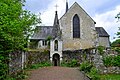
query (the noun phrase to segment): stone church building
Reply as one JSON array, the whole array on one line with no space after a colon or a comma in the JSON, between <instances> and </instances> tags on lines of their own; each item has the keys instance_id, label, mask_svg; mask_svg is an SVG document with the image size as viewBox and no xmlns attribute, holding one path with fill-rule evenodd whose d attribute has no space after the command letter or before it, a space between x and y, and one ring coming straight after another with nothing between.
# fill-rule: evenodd
<instances>
[{"instance_id":1,"label":"stone church building","mask_svg":"<svg viewBox=\"0 0 120 80\"><path fill-rule=\"evenodd\" d=\"M103 27L95 27L96 22L90 17L80 5L76 2L69 8L68 7L68 2L66 2L66 11L64 15L59 19L58 18L58 14L56 10L55 13L55 17L53 22L53 26L36 26L36 31L30 39L31 42L34 42L34 45L31 46L38 49L46 49L49 45L50 54L50 58L51 62L54 62L54 65L58 65L63 58L63 51L72 51L84 49L95 48L97 46L101 46L110 47L109 40L109 34L105 31Z\"/></svg>"}]
</instances>

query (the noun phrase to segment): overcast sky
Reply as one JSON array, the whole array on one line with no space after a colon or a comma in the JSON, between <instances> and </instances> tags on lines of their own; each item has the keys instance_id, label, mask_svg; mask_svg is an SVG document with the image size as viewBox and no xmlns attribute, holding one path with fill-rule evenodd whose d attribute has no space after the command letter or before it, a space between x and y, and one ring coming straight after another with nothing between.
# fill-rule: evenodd
<instances>
[{"instance_id":1,"label":"overcast sky","mask_svg":"<svg viewBox=\"0 0 120 80\"><path fill-rule=\"evenodd\" d=\"M110 36L110 40L112 41L114 40L113 37L115 37L115 33L118 31L118 27L120 27L120 22L116 23L117 19L115 19L116 13L117 15L120 11L120 1L118 0L68 0L69 7L70 7L75 3L73 2L77 2L91 17L96 21L96 25L94 26L99 27L104 27L104 29L108 32ZM56 11L55 5L57 4L59 7L57 9L59 17L59 18L65 13L66 1L67 0L26 0L26 3L24 9L31 11L33 13L37 14L37 16L40 12L41 14L40 16L42 20L42 24L40 25L53 25L54 17L55 9Z\"/></svg>"}]
</instances>

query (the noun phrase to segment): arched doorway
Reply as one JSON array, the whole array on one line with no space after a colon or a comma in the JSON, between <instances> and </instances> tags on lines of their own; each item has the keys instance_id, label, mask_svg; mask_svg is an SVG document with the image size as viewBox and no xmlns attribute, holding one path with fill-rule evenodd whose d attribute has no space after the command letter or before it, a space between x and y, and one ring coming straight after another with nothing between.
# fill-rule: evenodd
<instances>
[{"instance_id":1,"label":"arched doorway","mask_svg":"<svg viewBox=\"0 0 120 80\"><path fill-rule=\"evenodd\" d=\"M59 66L60 64L60 55L56 53L53 55L53 65L55 66Z\"/></svg>"}]
</instances>

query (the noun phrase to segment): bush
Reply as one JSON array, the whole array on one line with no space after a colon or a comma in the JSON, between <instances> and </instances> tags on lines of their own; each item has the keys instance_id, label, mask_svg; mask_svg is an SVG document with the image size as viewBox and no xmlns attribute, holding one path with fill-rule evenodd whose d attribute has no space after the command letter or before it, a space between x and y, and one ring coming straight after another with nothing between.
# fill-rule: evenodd
<instances>
[{"instance_id":1,"label":"bush","mask_svg":"<svg viewBox=\"0 0 120 80\"><path fill-rule=\"evenodd\" d=\"M62 61L61 64L61 66L65 67L69 67L68 62Z\"/></svg>"},{"instance_id":2,"label":"bush","mask_svg":"<svg viewBox=\"0 0 120 80\"><path fill-rule=\"evenodd\" d=\"M106 48L102 46L98 46L97 49L99 54L102 55L104 54L104 51L102 51Z\"/></svg>"},{"instance_id":3,"label":"bush","mask_svg":"<svg viewBox=\"0 0 120 80\"><path fill-rule=\"evenodd\" d=\"M113 65L116 66L120 67L120 55L116 56L115 55Z\"/></svg>"},{"instance_id":4,"label":"bush","mask_svg":"<svg viewBox=\"0 0 120 80\"><path fill-rule=\"evenodd\" d=\"M7 59L4 55L0 54L0 80L4 80L7 76L8 74L8 65L6 61L7 61Z\"/></svg>"},{"instance_id":5,"label":"bush","mask_svg":"<svg viewBox=\"0 0 120 80\"><path fill-rule=\"evenodd\" d=\"M51 63L49 62L42 62L40 63L31 65L30 69L38 69L40 67L44 67L51 66Z\"/></svg>"},{"instance_id":6,"label":"bush","mask_svg":"<svg viewBox=\"0 0 120 80\"><path fill-rule=\"evenodd\" d=\"M89 77L93 80L100 80L99 71L94 67L93 66L88 74Z\"/></svg>"},{"instance_id":7,"label":"bush","mask_svg":"<svg viewBox=\"0 0 120 80\"><path fill-rule=\"evenodd\" d=\"M93 65L91 64L87 61L86 61L82 63L81 62L80 69L80 70L86 72L84 73L90 72L91 69Z\"/></svg>"},{"instance_id":8,"label":"bush","mask_svg":"<svg viewBox=\"0 0 120 80\"><path fill-rule=\"evenodd\" d=\"M87 61L83 62L80 66L80 71L84 71L87 76L92 80L100 80L99 73L99 71L94 67L92 63L90 63Z\"/></svg>"},{"instance_id":9,"label":"bush","mask_svg":"<svg viewBox=\"0 0 120 80\"><path fill-rule=\"evenodd\" d=\"M63 61L61 64L61 66L68 67L78 67L79 65L78 61L75 59L70 60L72 61L67 62Z\"/></svg>"},{"instance_id":10,"label":"bush","mask_svg":"<svg viewBox=\"0 0 120 80\"><path fill-rule=\"evenodd\" d=\"M106 67L111 66L112 66L112 56L108 56L104 58L103 57L103 62Z\"/></svg>"},{"instance_id":11,"label":"bush","mask_svg":"<svg viewBox=\"0 0 120 80\"><path fill-rule=\"evenodd\" d=\"M27 78L28 78L28 73L27 75L26 71L22 70L22 71L16 73L18 74L14 74L8 75L6 79L2 79L5 80L23 80Z\"/></svg>"},{"instance_id":12,"label":"bush","mask_svg":"<svg viewBox=\"0 0 120 80\"><path fill-rule=\"evenodd\" d=\"M68 64L70 68L71 67L77 67L78 65L78 61L74 59Z\"/></svg>"},{"instance_id":13,"label":"bush","mask_svg":"<svg viewBox=\"0 0 120 80\"><path fill-rule=\"evenodd\" d=\"M106 67L112 66L116 66L120 67L120 55L116 55L118 56L108 56L103 58L103 62Z\"/></svg>"}]
</instances>

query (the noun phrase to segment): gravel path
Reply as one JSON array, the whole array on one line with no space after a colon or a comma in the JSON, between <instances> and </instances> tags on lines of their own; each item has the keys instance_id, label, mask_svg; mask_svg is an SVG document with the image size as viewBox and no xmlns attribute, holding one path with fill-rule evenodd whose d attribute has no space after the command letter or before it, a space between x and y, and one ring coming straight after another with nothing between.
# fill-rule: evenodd
<instances>
[{"instance_id":1,"label":"gravel path","mask_svg":"<svg viewBox=\"0 0 120 80\"><path fill-rule=\"evenodd\" d=\"M75 68L61 67L44 67L46 68L42 68L35 70L30 71L30 76L28 80L90 80L82 74L79 70Z\"/></svg>"}]
</instances>

